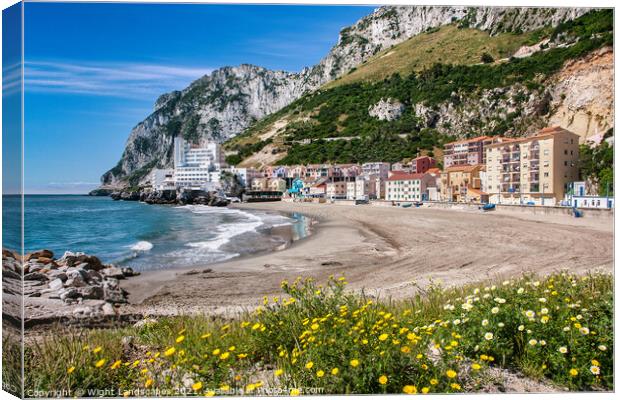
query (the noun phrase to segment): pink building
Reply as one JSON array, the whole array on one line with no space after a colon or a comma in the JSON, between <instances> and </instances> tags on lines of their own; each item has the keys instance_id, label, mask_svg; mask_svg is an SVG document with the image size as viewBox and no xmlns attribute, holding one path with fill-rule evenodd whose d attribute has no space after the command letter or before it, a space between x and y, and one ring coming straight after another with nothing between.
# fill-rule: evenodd
<instances>
[{"instance_id":1,"label":"pink building","mask_svg":"<svg viewBox=\"0 0 620 400\"><path fill-rule=\"evenodd\" d=\"M471 139L467 139L444 144L444 168L448 168L454 166L486 164L486 156L485 147L501 141L500 137L479 136Z\"/></svg>"}]
</instances>

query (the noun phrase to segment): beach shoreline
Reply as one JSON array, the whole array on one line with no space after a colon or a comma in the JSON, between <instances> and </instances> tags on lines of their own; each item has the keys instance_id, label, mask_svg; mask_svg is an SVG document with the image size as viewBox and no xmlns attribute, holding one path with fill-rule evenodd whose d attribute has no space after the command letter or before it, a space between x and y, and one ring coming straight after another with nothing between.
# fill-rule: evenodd
<instances>
[{"instance_id":1,"label":"beach shoreline","mask_svg":"<svg viewBox=\"0 0 620 400\"><path fill-rule=\"evenodd\" d=\"M351 290L364 290L367 294L384 298L402 299L415 294L432 279L445 285L457 285L492 279L499 279L531 272L545 274L565 268L582 273L591 270L613 271L613 218L578 219L563 215L539 215L509 212L482 213L478 211L445 209L384 207L305 203L278 202L268 203L234 204L233 208L288 213L297 212L320 222L311 235L282 250L236 258L202 267L146 272L140 278L123 281L121 286L129 292L129 305L123 307L122 312L153 316L198 314L229 315L261 305L263 296L281 296L280 283L284 279L291 281L300 276L323 281L330 275L345 275Z\"/></svg>"}]
</instances>

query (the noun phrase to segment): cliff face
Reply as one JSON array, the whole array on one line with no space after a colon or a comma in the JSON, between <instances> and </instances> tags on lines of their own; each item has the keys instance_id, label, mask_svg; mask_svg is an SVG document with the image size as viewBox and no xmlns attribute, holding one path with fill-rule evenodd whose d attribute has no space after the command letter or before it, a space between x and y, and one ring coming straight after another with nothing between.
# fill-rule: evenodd
<instances>
[{"instance_id":1,"label":"cliff face","mask_svg":"<svg viewBox=\"0 0 620 400\"><path fill-rule=\"evenodd\" d=\"M123 186L139 182L152 168L171 166L172 160L173 138L179 134L190 140L209 138L222 142L240 133L252 123L284 107L308 92L316 90L322 85L346 73L379 52L427 30L457 21L463 26L485 30L493 34L510 31L528 31L574 18L586 13L588 9L555 9L444 7L389 7L382 7L353 25L342 30L337 43L319 63L298 73L275 71L249 65L221 68L199 79L183 90L162 95L155 104L154 112L132 130L121 159L116 166L102 176L103 186Z\"/></svg>"}]
</instances>

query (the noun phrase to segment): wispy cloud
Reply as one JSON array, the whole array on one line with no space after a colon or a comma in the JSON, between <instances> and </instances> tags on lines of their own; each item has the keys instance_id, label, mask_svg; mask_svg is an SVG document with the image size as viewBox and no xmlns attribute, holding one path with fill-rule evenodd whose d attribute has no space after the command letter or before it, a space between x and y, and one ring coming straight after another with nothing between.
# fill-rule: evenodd
<instances>
[{"instance_id":1,"label":"wispy cloud","mask_svg":"<svg viewBox=\"0 0 620 400\"><path fill-rule=\"evenodd\" d=\"M99 63L44 61L26 61L25 66L25 92L62 93L82 94L128 98L151 98L171 90L182 89L195 79L212 72L212 68L202 68L160 65L129 63Z\"/></svg>"},{"instance_id":2,"label":"wispy cloud","mask_svg":"<svg viewBox=\"0 0 620 400\"><path fill-rule=\"evenodd\" d=\"M21 89L21 63L15 63L7 66L3 68L3 76L2 80L3 90L3 96L9 96L19 92Z\"/></svg>"}]
</instances>

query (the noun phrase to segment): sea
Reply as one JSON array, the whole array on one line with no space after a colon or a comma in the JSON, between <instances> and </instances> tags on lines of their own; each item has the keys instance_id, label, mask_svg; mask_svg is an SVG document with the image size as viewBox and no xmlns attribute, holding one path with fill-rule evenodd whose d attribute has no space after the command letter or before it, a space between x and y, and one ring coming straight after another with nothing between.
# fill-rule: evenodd
<instances>
[{"instance_id":1,"label":"sea","mask_svg":"<svg viewBox=\"0 0 620 400\"><path fill-rule=\"evenodd\" d=\"M300 214L285 214L198 205L175 206L171 205L152 205L131 201L115 201L108 197L98 197L78 195L25 195L24 200L24 246L26 253L41 249L51 249L59 259L65 251L80 252L95 255L105 262L130 267L138 271L178 268L207 265L245 255L281 249L310 234L311 220ZM20 196L3 196L3 248L20 249Z\"/></svg>"}]
</instances>

